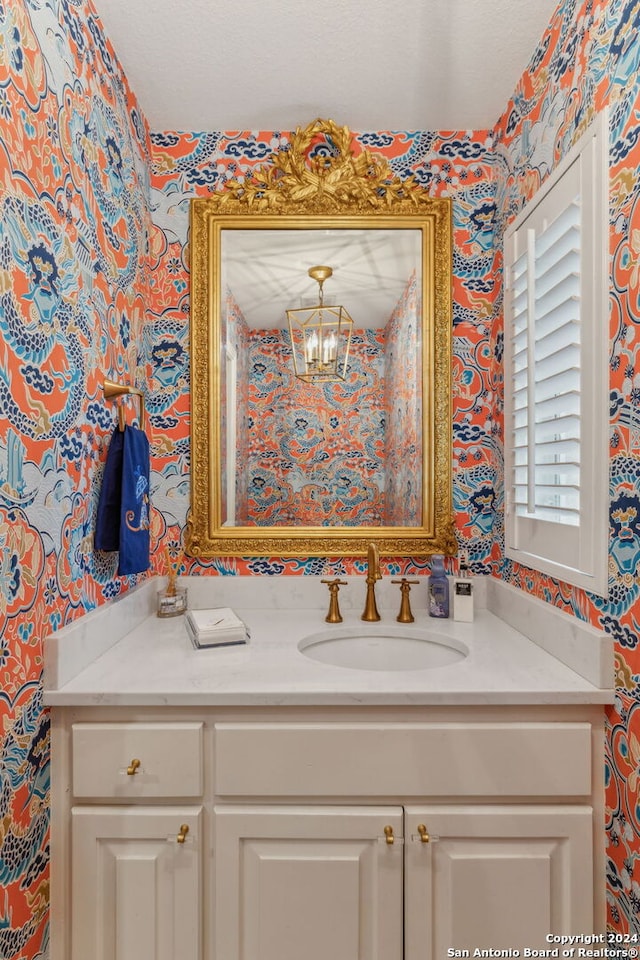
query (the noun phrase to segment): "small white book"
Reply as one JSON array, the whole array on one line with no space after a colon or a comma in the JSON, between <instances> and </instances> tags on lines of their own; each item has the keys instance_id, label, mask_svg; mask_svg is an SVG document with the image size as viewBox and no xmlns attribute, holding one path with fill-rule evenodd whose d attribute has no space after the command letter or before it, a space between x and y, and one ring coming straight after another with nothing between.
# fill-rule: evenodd
<instances>
[{"instance_id":1,"label":"small white book","mask_svg":"<svg viewBox=\"0 0 640 960\"><path fill-rule=\"evenodd\" d=\"M191 610L187 612L185 620L188 631L195 646L204 647L245 643L249 637L249 632L245 623L229 607L220 607L201 610Z\"/></svg>"}]
</instances>

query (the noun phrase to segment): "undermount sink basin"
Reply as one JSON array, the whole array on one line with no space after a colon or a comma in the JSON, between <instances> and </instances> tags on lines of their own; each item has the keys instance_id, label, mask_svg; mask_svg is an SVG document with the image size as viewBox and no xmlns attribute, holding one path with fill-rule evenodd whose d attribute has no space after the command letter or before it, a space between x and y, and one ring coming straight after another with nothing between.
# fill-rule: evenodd
<instances>
[{"instance_id":1,"label":"undermount sink basin","mask_svg":"<svg viewBox=\"0 0 640 960\"><path fill-rule=\"evenodd\" d=\"M353 669L387 671L420 670L437 668L463 660L468 654L468 648L461 642L455 639L424 628L410 628L378 623L368 624L364 623L360 626L334 627L319 631L304 638L298 644L298 648L303 655L319 662Z\"/></svg>"}]
</instances>

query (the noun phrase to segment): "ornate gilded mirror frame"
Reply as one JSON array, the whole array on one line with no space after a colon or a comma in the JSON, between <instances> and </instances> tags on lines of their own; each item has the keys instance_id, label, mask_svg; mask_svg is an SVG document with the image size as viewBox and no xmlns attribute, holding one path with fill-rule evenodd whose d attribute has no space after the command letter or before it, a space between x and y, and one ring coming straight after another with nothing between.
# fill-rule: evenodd
<instances>
[{"instance_id":1,"label":"ornate gilded mirror frame","mask_svg":"<svg viewBox=\"0 0 640 960\"><path fill-rule=\"evenodd\" d=\"M451 407L451 275L452 247L451 200L431 197L413 178L402 180L394 176L385 158L365 150L354 155L350 130L320 118L294 134L289 147L272 155L268 163L255 169L244 181L229 181L223 190L191 202L190 237L191 283L191 509L188 516L185 547L194 557L233 556L353 556L365 554L369 543L375 540L382 555L411 556L457 552L452 517L451 462L452 430ZM220 401L221 363L221 230L283 228L291 229L376 228L416 229L422 231L422 430L423 440L422 525L418 527L303 527L225 526L222 522ZM329 148L312 156L314 146L323 140Z\"/></svg>"}]
</instances>

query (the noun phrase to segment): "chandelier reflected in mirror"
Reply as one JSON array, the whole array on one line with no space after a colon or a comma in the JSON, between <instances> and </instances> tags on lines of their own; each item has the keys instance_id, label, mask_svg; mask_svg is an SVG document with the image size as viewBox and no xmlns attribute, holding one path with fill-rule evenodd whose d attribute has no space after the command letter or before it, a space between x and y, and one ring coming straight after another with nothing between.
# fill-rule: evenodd
<instances>
[{"instance_id":1,"label":"chandelier reflected in mirror","mask_svg":"<svg viewBox=\"0 0 640 960\"><path fill-rule=\"evenodd\" d=\"M309 276L317 282L319 287L318 301L316 305L286 310L290 334L295 376L305 381L320 383L345 380L353 325L353 320L344 306L324 305L323 283L334 273L330 266L314 266L308 269Z\"/></svg>"}]
</instances>

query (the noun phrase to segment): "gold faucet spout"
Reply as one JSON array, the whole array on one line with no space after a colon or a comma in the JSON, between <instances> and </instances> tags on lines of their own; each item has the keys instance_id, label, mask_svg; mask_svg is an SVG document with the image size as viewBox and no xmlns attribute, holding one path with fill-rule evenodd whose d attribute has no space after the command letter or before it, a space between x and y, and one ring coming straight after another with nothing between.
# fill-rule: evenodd
<instances>
[{"instance_id":1,"label":"gold faucet spout","mask_svg":"<svg viewBox=\"0 0 640 960\"><path fill-rule=\"evenodd\" d=\"M382 578L380 570L378 546L373 542L368 545L367 562L367 575L366 579L367 589L365 608L361 618L364 621L371 622L380 621L380 616L377 609L375 594L375 583Z\"/></svg>"},{"instance_id":2,"label":"gold faucet spout","mask_svg":"<svg viewBox=\"0 0 640 960\"><path fill-rule=\"evenodd\" d=\"M372 542L368 546L367 563L368 567L367 578L366 582L369 584L375 584L376 581L381 579L378 548L376 544Z\"/></svg>"}]
</instances>

